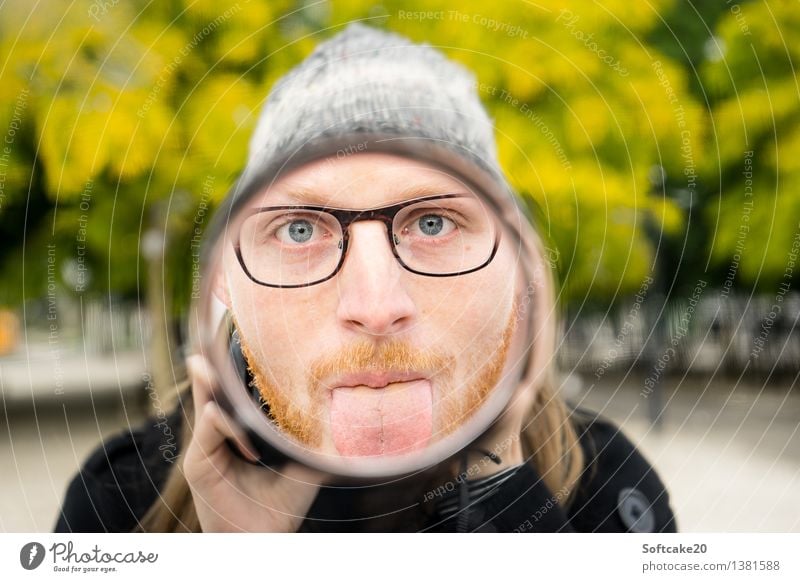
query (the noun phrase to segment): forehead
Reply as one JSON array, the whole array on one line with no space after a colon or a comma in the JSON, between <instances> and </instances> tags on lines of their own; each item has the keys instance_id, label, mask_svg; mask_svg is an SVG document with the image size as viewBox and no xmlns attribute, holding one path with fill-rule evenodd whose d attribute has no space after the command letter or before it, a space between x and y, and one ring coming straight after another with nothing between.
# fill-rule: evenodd
<instances>
[{"instance_id":1,"label":"forehead","mask_svg":"<svg viewBox=\"0 0 800 582\"><path fill-rule=\"evenodd\" d=\"M469 186L456 177L430 164L420 161L386 153L358 153L339 158L333 156L318 160L296 169L284 176L256 195L248 206L253 207L283 204L301 204L360 209L384 205L423 196L454 192L472 192Z\"/></svg>"}]
</instances>

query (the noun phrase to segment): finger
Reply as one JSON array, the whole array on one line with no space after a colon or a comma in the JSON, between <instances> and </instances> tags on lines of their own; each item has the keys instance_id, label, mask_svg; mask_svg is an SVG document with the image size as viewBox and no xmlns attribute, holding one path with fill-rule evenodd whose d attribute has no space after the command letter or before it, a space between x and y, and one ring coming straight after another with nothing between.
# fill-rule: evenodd
<instances>
[{"instance_id":1,"label":"finger","mask_svg":"<svg viewBox=\"0 0 800 582\"><path fill-rule=\"evenodd\" d=\"M190 445L187 450L186 462L192 464L210 463L214 465L220 454L227 462L234 458L233 453L227 447L225 440L230 438L239 448L245 457L254 462L256 461L257 455L249 439L243 430L230 419L219 407L214 401L206 403L198 417Z\"/></svg>"},{"instance_id":2,"label":"finger","mask_svg":"<svg viewBox=\"0 0 800 582\"><path fill-rule=\"evenodd\" d=\"M216 380L213 369L205 357L199 354L195 354L188 357L186 362L187 366L187 370L191 383L194 405L199 417L199 412L203 410L208 402L214 400L213 395L214 388L216 385Z\"/></svg>"},{"instance_id":3,"label":"finger","mask_svg":"<svg viewBox=\"0 0 800 582\"><path fill-rule=\"evenodd\" d=\"M204 356L197 354L190 356L187 360L187 365L192 383L193 397L195 401L196 410L203 410L210 402L217 403L214 391L216 386L216 378L214 370L210 363ZM232 429L236 435L235 441L245 457L249 460L254 461L253 447L245 435L223 410L217 407L219 414L212 413L214 423L219 426L224 425L229 428L219 428L227 435Z\"/></svg>"},{"instance_id":4,"label":"finger","mask_svg":"<svg viewBox=\"0 0 800 582\"><path fill-rule=\"evenodd\" d=\"M231 440L234 444L251 462L255 462L258 458L258 454L250 439L243 428L236 422L221 408L214 402L205 406L212 408L212 419L218 431L224 434L226 439Z\"/></svg>"},{"instance_id":5,"label":"finger","mask_svg":"<svg viewBox=\"0 0 800 582\"><path fill-rule=\"evenodd\" d=\"M325 482L330 476L327 474L311 468L297 463L289 462L282 466L279 471L280 475L284 478L295 483L318 486Z\"/></svg>"}]
</instances>

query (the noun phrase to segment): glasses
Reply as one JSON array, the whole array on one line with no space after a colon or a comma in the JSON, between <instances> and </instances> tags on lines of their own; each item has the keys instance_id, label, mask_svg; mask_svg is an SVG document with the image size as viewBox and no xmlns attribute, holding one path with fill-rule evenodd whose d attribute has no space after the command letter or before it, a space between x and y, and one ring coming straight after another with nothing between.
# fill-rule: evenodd
<instances>
[{"instance_id":1,"label":"glasses","mask_svg":"<svg viewBox=\"0 0 800 582\"><path fill-rule=\"evenodd\" d=\"M238 260L243 270L253 282L267 287L290 288L305 287L323 282L335 276L344 262L350 238L350 224L361 221L380 221L385 224L392 253L403 268L415 274L436 277L456 276L474 272L488 265L495 256L499 243L499 231L495 217L475 195L466 193L450 193L407 200L397 204L363 210L354 210L313 206L279 206L254 208L242 219L233 243Z\"/></svg>"}]
</instances>

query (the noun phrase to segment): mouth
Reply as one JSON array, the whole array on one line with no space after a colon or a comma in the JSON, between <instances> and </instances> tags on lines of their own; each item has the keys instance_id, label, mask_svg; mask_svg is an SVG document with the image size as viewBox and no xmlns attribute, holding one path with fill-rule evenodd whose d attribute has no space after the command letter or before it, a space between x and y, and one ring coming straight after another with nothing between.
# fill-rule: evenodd
<instances>
[{"instance_id":1,"label":"mouth","mask_svg":"<svg viewBox=\"0 0 800 582\"><path fill-rule=\"evenodd\" d=\"M343 375L332 380L326 384L330 389L353 387L384 388L392 384L409 382L427 379L422 373L414 371L405 372L386 370L388 371L371 371L352 373Z\"/></svg>"},{"instance_id":2,"label":"mouth","mask_svg":"<svg viewBox=\"0 0 800 582\"><path fill-rule=\"evenodd\" d=\"M335 447L343 457L376 457L405 454L420 450L427 445L432 435L433 391L431 381L419 372L370 371L341 376L327 384L331 390L329 411L331 431Z\"/></svg>"}]
</instances>

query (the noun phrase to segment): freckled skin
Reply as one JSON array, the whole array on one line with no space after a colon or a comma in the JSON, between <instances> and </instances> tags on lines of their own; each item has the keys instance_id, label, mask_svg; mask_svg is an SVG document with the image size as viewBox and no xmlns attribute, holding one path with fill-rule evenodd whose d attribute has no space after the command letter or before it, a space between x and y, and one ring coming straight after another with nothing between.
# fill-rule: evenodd
<instances>
[{"instance_id":1,"label":"freckled skin","mask_svg":"<svg viewBox=\"0 0 800 582\"><path fill-rule=\"evenodd\" d=\"M255 285L241 269L231 249L224 258L225 289L218 293L232 310L242 338L245 353L263 397L269 403L276 422L296 439L323 452L342 453L334 436L330 390L321 390L308 375L318 363L354 346L377 345L394 342L409 348L411 362L424 361L425 354L437 355L443 367L432 379L430 411L424 411L422 391L414 392L404 404L402 396L386 393L399 409L405 407L406 414L394 419L397 446L400 451L443 436L472 414L498 380L515 330L513 312L518 271L514 253L505 236L493 261L483 269L463 276L436 278L407 272L393 257L384 225L374 221L353 223L350 233L350 247L343 267L333 279L306 288L278 289ZM389 154L360 153L340 159L316 161L282 178L251 203L253 207L301 203L287 196L290 190L301 187L322 197L328 206L361 209L398 202L398 192L410 186L431 187L446 192L467 191L457 179L425 164ZM430 416L429 440L418 427ZM363 441L364 433L354 429L350 437ZM358 398L341 394L352 402L357 417Z\"/></svg>"}]
</instances>

